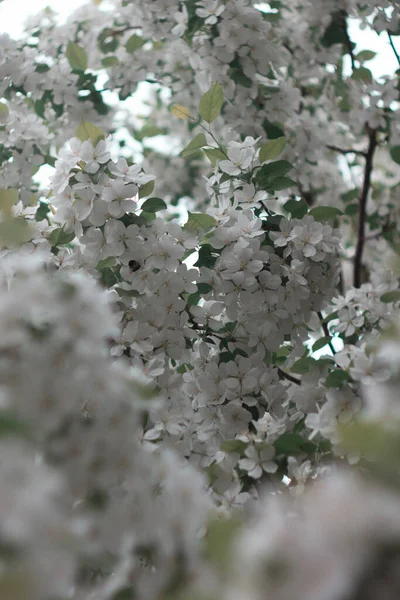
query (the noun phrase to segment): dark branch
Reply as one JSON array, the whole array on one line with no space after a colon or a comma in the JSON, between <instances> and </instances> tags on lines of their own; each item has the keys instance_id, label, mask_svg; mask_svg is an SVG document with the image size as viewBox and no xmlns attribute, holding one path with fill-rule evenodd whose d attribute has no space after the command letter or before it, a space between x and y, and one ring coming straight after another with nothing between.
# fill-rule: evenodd
<instances>
[{"instance_id":1,"label":"dark branch","mask_svg":"<svg viewBox=\"0 0 400 600\"><path fill-rule=\"evenodd\" d=\"M377 146L377 130L370 128L367 123L366 126L369 137L369 144L366 156L363 185L359 201L358 226L358 230L356 250L354 260L354 268L353 283L356 288L360 288L361 282L362 258L365 241L365 219L366 207L371 181L371 177L373 166L373 158L375 150Z\"/></svg>"},{"instance_id":2,"label":"dark branch","mask_svg":"<svg viewBox=\"0 0 400 600\"><path fill-rule=\"evenodd\" d=\"M355 149L343 149L339 147L332 145L327 145L326 147L331 150L335 151L342 154L351 154L360 155L364 157L368 154L364 151Z\"/></svg>"},{"instance_id":3,"label":"dark branch","mask_svg":"<svg viewBox=\"0 0 400 600\"><path fill-rule=\"evenodd\" d=\"M278 366L278 374L283 378L297 385L301 385L301 381L298 379L287 373L280 368Z\"/></svg>"},{"instance_id":4,"label":"dark branch","mask_svg":"<svg viewBox=\"0 0 400 600\"><path fill-rule=\"evenodd\" d=\"M355 58L353 50L354 45L353 44L351 40L348 32L347 23L347 13L344 9L340 11L341 21L341 25L344 32L345 38L345 43L348 53L350 56L351 63L353 71L356 68L355 63Z\"/></svg>"},{"instance_id":5,"label":"dark branch","mask_svg":"<svg viewBox=\"0 0 400 600\"><path fill-rule=\"evenodd\" d=\"M390 45L391 45L393 51L400 66L400 56L395 46L391 35L389 31L387 31L388 36Z\"/></svg>"},{"instance_id":6,"label":"dark branch","mask_svg":"<svg viewBox=\"0 0 400 600\"><path fill-rule=\"evenodd\" d=\"M321 312L322 311L318 311L318 316L320 320L323 331L325 336L330 338L331 336L327 323L324 320L324 318ZM328 344L333 355L336 354L336 351L331 340L328 343Z\"/></svg>"}]
</instances>

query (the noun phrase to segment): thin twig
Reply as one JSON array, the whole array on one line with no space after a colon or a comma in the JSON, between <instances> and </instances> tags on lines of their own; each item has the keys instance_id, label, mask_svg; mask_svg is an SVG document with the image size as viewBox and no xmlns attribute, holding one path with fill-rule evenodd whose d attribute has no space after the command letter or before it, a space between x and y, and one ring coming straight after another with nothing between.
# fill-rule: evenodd
<instances>
[{"instance_id":1,"label":"thin twig","mask_svg":"<svg viewBox=\"0 0 400 600\"><path fill-rule=\"evenodd\" d=\"M351 40L348 32L347 23L347 13L344 9L340 11L342 29L343 29L345 36L345 43L348 53L350 56L351 63L353 71L356 68L355 63L355 58L353 50L353 44Z\"/></svg>"},{"instance_id":2,"label":"thin twig","mask_svg":"<svg viewBox=\"0 0 400 600\"><path fill-rule=\"evenodd\" d=\"M377 133L376 129L370 128L367 123L366 126L369 137L369 144L366 156L363 185L359 201L358 230L356 250L354 260L354 270L353 281L354 287L359 288L361 284L361 278L362 258L365 240L365 219L366 207L371 181L371 177L373 166L373 158L375 150L377 146Z\"/></svg>"},{"instance_id":3,"label":"thin twig","mask_svg":"<svg viewBox=\"0 0 400 600\"><path fill-rule=\"evenodd\" d=\"M280 368L278 366L277 371L278 369L278 374L283 378L297 385L301 385L301 381L298 379L287 373Z\"/></svg>"},{"instance_id":4,"label":"thin twig","mask_svg":"<svg viewBox=\"0 0 400 600\"><path fill-rule=\"evenodd\" d=\"M317 313L320 320L323 331L325 335L325 337L331 337L327 323L324 320L324 318L320 310ZM328 344L333 355L336 354L336 351L331 340L328 343Z\"/></svg>"},{"instance_id":5,"label":"thin twig","mask_svg":"<svg viewBox=\"0 0 400 600\"><path fill-rule=\"evenodd\" d=\"M345 155L348 154L352 154L359 155L365 157L366 157L367 153L365 151L354 149L343 149L334 145L329 145L325 146L329 149Z\"/></svg>"},{"instance_id":6,"label":"thin twig","mask_svg":"<svg viewBox=\"0 0 400 600\"><path fill-rule=\"evenodd\" d=\"M391 35L389 31L387 31L388 36L390 45L391 45L393 51L400 66L400 56L395 46Z\"/></svg>"}]
</instances>

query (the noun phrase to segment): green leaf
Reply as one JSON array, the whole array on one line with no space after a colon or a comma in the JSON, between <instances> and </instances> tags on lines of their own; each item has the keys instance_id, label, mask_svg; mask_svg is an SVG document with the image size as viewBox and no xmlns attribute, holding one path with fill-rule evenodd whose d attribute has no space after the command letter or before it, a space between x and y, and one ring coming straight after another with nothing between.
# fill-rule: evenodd
<instances>
[{"instance_id":1,"label":"green leaf","mask_svg":"<svg viewBox=\"0 0 400 600\"><path fill-rule=\"evenodd\" d=\"M263 189L269 189L272 185L272 180L285 176L293 167L289 162L284 160L276 161L264 165L258 170L255 178L257 185Z\"/></svg>"},{"instance_id":2,"label":"green leaf","mask_svg":"<svg viewBox=\"0 0 400 600\"><path fill-rule=\"evenodd\" d=\"M170 109L172 113L175 116L180 119L186 119L190 117L190 111L185 107L181 105L177 104L173 104Z\"/></svg>"},{"instance_id":3,"label":"green leaf","mask_svg":"<svg viewBox=\"0 0 400 600\"><path fill-rule=\"evenodd\" d=\"M213 122L219 115L224 101L222 88L219 83L215 83L208 92L203 95L200 101L199 109L202 119L208 123Z\"/></svg>"},{"instance_id":4,"label":"green leaf","mask_svg":"<svg viewBox=\"0 0 400 600\"><path fill-rule=\"evenodd\" d=\"M400 300L400 290L395 290L384 293L380 298L380 300L384 303L388 303L395 302Z\"/></svg>"},{"instance_id":5,"label":"green leaf","mask_svg":"<svg viewBox=\"0 0 400 600\"><path fill-rule=\"evenodd\" d=\"M344 213L349 216L353 216L357 214L359 210L359 205L354 203L355 204L350 204L346 206Z\"/></svg>"},{"instance_id":6,"label":"green leaf","mask_svg":"<svg viewBox=\"0 0 400 600\"><path fill-rule=\"evenodd\" d=\"M72 69L76 70L85 71L87 67L87 55L85 49L79 45L73 42L69 42L67 46L66 52L66 56Z\"/></svg>"},{"instance_id":7,"label":"green leaf","mask_svg":"<svg viewBox=\"0 0 400 600\"><path fill-rule=\"evenodd\" d=\"M0 411L0 437L13 436L21 437L25 438L29 437L30 432L26 424L19 420L17 416L11 412L4 410Z\"/></svg>"},{"instance_id":8,"label":"green leaf","mask_svg":"<svg viewBox=\"0 0 400 600\"><path fill-rule=\"evenodd\" d=\"M22 217L15 218L8 218L0 222L0 239L1 243L8 247L21 244L30 241L34 237L34 233L26 220Z\"/></svg>"},{"instance_id":9,"label":"green leaf","mask_svg":"<svg viewBox=\"0 0 400 600\"><path fill-rule=\"evenodd\" d=\"M312 443L306 440L300 435L297 433L290 432L292 433L286 433L280 436L274 443L274 447L277 455L281 455L288 456L297 454L305 452L315 451L315 445Z\"/></svg>"},{"instance_id":10,"label":"green leaf","mask_svg":"<svg viewBox=\"0 0 400 600\"><path fill-rule=\"evenodd\" d=\"M223 151L221 149L217 148L205 148L204 151L207 157L210 161L213 166L216 167L219 160L223 160L227 158Z\"/></svg>"},{"instance_id":11,"label":"green leaf","mask_svg":"<svg viewBox=\"0 0 400 600\"><path fill-rule=\"evenodd\" d=\"M201 283L197 283L198 292L203 295L204 295L212 291L213 288L212 285L205 283L199 282Z\"/></svg>"},{"instance_id":12,"label":"green leaf","mask_svg":"<svg viewBox=\"0 0 400 600\"><path fill-rule=\"evenodd\" d=\"M108 56L104 58L101 60L103 66L107 68L108 67L118 66L120 63L118 57L114 56Z\"/></svg>"},{"instance_id":13,"label":"green leaf","mask_svg":"<svg viewBox=\"0 0 400 600\"><path fill-rule=\"evenodd\" d=\"M327 206L318 206L311 209L308 213L317 221L325 221L334 218L339 215L343 215L343 212L339 209L335 207Z\"/></svg>"},{"instance_id":14,"label":"green leaf","mask_svg":"<svg viewBox=\"0 0 400 600\"><path fill-rule=\"evenodd\" d=\"M398 146L395 146L390 149L390 157L391 155L392 160L398 164L400 164L400 145L396 145Z\"/></svg>"},{"instance_id":15,"label":"green leaf","mask_svg":"<svg viewBox=\"0 0 400 600\"><path fill-rule=\"evenodd\" d=\"M262 163L268 160L272 160L278 156L282 153L286 145L286 140L283 136L275 139L270 140L263 144L260 149L259 158L260 162Z\"/></svg>"},{"instance_id":16,"label":"green leaf","mask_svg":"<svg viewBox=\"0 0 400 600\"><path fill-rule=\"evenodd\" d=\"M188 211L188 220L184 226L184 229L193 231L197 232L201 230L207 231L216 225L216 219L209 215L204 213L192 213Z\"/></svg>"},{"instance_id":17,"label":"green leaf","mask_svg":"<svg viewBox=\"0 0 400 600\"><path fill-rule=\"evenodd\" d=\"M151 180L139 188L139 198L141 199L145 197L150 195L153 191L155 186L155 180Z\"/></svg>"},{"instance_id":18,"label":"green leaf","mask_svg":"<svg viewBox=\"0 0 400 600\"><path fill-rule=\"evenodd\" d=\"M353 70L352 79L356 80L357 81L363 81L367 83L371 83L373 81L373 77L372 73L369 68L363 67L358 68Z\"/></svg>"},{"instance_id":19,"label":"green leaf","mask_svg":"<svg viewBox=\"0 0 400 600\"><path fill-rule=\"evenodd\" d=\"M300 200L296 200L292 199L288 201L283 205L283 209L289 213L290 213L293 218L297 218L301 219L308 211L308 205L302 197Z\"/></svg>"},{"instance_id":20,"label":"green leaf","mask_svg":"<svg viewBox=\"0 0 400 600\"><path fill-rule=\"evenodd\" d=\"M288 177L276 177L278 178L273 179L270 184L270 188L275 191L280 191L288 188L297 186L297 183L295 181Z\"/></svg>"},{"instance_id":21,"label":"green leaf","mask_svg":"<svg viewBox=\"0 0 400 600\"><path fill-rule=\"evenodd\" d=\"M154 197L152 197L145 201L143 205L141 207L142 210L147 212L154 213L167 208L165 201L160 198Z\"/></svg>"},{"instance_id":22,"label":"green leaf","mask_svg":"<svg viewBox=\"0 0 400 600\"><path fill-rule=\"evenodd\" d=\"M0 102L0 123L4 123L6 120L8 116L9 112L8 106L4 103Z\"/></svg>"},{"instance_id":23,"label":"green leaf","mask_svg":"<svg viewBox=\"0 0 400 600\"><path fill-rule=\"evenodd\" d=\"M180 153L182 157L186 157L196 152L202 148L206 145L207 145L207 141L204 133L198 133L194 138Z\"/></svg>"},{"instance_id":24,"label":"green leaf","mask_svg":"<svg viewBox=\"0 0 400 600\"><path fill-rule=\"evenodd\" d=\"M217 519L209 524L204 542L204 550L206 558L217 567L218 571L228 568L231 561L231 553L234 546L234 541L239 532L242 523L240 519Z\"/></svg>"},{"instance_id":25,"label":"green leaf","mask_svg":"<svg viewBox=\"0 0 400 600\"><path fill-rule=\"evenodd\" d=\"M52 247L68 244L74 240L76 236L74 232L65 232L63 227L55 229L51 232L48 238L49 242L51 243Z\"/></svg>"},{"instance_id":26,"label":"green leaf","mask_svg":"<svg viewBox=\"0 0 400 600\"><path fill-rule=\"evenodd\" d=\"M144 39L139 36L135 34L133 34L127 41L125 45L125 49L126 49L128 53L132 54L137 50L139 49L146 43Z\"/></svg>"},{"instance_id":27,"label":"green leaf","mask_svg":"<svg viewBox=\"0 0 400 600\"><path fill-rule=\"evenodd\" d=\"M377 54L376 52L366 49L368 50L363 50L358 53L355 57L355 59L362 63L373 59Z\"/></svg>"},{"instance_id":28,"label":"green leaf","mask_svg":"<svg viewBox=\"0 0 400 600\"><path fill-rule=\"evenodd\" d=\"M220 448L221 450L225 452L230 453L236 452L240 454L243 454L247 447L246 443L240 440L233 439L231 440L225 440L221 443Z\"/></svg>"},{"instance_id":29,"label":"green leaf","mask_svg":"<svg viewBox=\"0 0 400 600\"><path fill-rule=\"evenodd\" d=\"M349 378L349 373L341 369L336 369L331 371L325 381L325 387L330 388L339 388L343 386L347 382Z\"/></svg>"},{"instance_id":30,"label":"green leaf","mask_svg":"<svg viewBox=\"0 0 400 600\"><path fill-rule=\"evenodd\" d=\"M321 349L330 343L331 339L331 337L329 336L324 336L316 341L313 345L312 347L312 351L315 352Z\"/></svg>"},{"instance_id":31,"label":"green leaf","mask_svg":"<svg viewBox=\"0 0 400 600\"><path fill-rule=\"evenodd\" d=\"M18 190L13 188L7 189L0 189L0 211L4 214L11 215L11 208L18 202L19 194Z\"/></svg>"},{"instance_id":32,"label":"green leaf","mask_svg":"<svg viewBox=\"0 0 400 600\"><path fill-rule=\"evenodd\" d=\"M322 321L322 323L328 323L333 320L338 318L338 311L334 311L325 317Z\"/></svg>"},{"instance_id":33,"label":"green leaf","mask_svg":"<svg viewBox=\"0 0 400 600\"><path fill-rule=\"evenodd\" d=\"M112 267L116 265L116 258L111 256L106 258L99 261L96 266L96 270L101 270L105 268L108 268Z\"/></svg>"},{"instance_id":34,"label":"green leaf","mask_svg":"<svg viewBox=\"0 0 400 600\"><path fill-rule=\"evenodd\" d=\"M101 140L105 138L104 134L100 128L93 124L87 121L81 121L81 122L75 131L75 136L82 141L91 140L92 144L95 145Z\"/></svg>"},{"instance_id":35,"label":"green leaf","mask_svg":"<svg viewBox=\"0 0 400 600\"><path fill-rule=\"evenodd\" d=\"M206 244L201 246L199 252L199 256L197 261L194 266L199 267L206 267L212 269L218 257L213 254L213 249L210 244Z\"/></svg>"},{"instance_id":36,"label":"green leaf","mask_svg":"<svg viewBox=\"0 0 400 600\"><path fill-rule=\"evenodd\" d=\"M294 363L291 369L291 371L297 374L303 374L309 372L315 366L316 362L315 358L309 357L302 357Z\"/></svg>"}]
</instances>

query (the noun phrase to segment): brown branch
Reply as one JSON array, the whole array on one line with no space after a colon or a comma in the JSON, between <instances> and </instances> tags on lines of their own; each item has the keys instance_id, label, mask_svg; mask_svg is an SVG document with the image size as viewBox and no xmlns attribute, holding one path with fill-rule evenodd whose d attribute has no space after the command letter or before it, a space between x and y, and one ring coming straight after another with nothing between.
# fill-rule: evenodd
<instances>
[{"instance_id":1,"label":"brown branch","mask_svg":"<svg viewBox=\"0 0 400 600\"><path fill-rule=\"evenodd\" d=\"M343 149L334 145L329 145L329 143L326 147L331 150L335 151L342 154L352 154L359 155L365 157L368 155L365 151L354 149Z\"/></svg>"},{"instance_id":2,"label":"brown branch","mask_svg":"<svg viewBox=\"0 0 400 600\"><path fill-rule=\"evenodd\" d=\"M393 51L400 66L400 56L395 46L391 35L389 31L387 31L388 36L390 45L391 45Z\"/></svg>"},{"instance_id":3,"label":"brown branch","mask_svg":"<svg viewBox=\"0 0 400 600\"><path fill-rule=\"evenodd\" d=\"M355 63L355 58L353 50L353 44L349 36L347 25L347 18L348 16L346 11L341 9L340 14L341 25L345 35L345 43L348 53L350 56L351 63L353 71L356 68Z\"/></svg>"},{"instance_id":4,"label":"brown branch","mask_svg":"<svg viewBox=\"0 0 400 600\"><path fill-rule=\"evenodd\" d=\"M375 150L377 146L377 130L370 128L367 123L366 126L369 138L369 144L366 156L363 185L359 201L358 226L357 242L354 260L354 264L353 283L356 288L359 288L361 284L361 278L362 258L365 241L365 219L366 207L371 181L371 177L373 166L373 158Z\"/></svg>"}]
</instances>

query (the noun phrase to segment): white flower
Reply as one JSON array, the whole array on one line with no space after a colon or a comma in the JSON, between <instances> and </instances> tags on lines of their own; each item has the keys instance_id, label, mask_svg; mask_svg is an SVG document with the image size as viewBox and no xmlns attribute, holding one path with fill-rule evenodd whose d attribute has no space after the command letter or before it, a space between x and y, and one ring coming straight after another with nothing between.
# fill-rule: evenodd
<instances>
[{"instance_id":1,"label":"white flower","mask_svg":"<svg viewBox=\"0 0 400 600\"><path fill-rule=\"evenodd\" d=\"M264 471L268 473L275 473L278 467L276 463L272 460L275 454L274 448L271 446L258 451L255 446L250 445L245 451L246 458L240 460L238 464L240 468L248 472L249 476L255 479L259 479Z\"/></svg>"}]
</instances>

